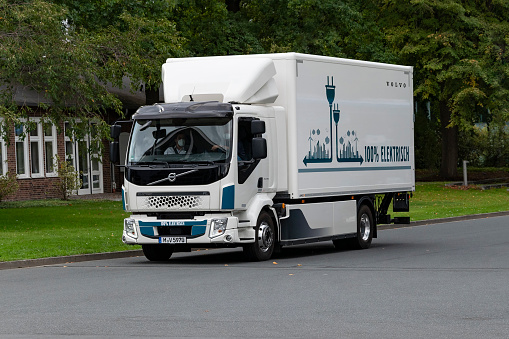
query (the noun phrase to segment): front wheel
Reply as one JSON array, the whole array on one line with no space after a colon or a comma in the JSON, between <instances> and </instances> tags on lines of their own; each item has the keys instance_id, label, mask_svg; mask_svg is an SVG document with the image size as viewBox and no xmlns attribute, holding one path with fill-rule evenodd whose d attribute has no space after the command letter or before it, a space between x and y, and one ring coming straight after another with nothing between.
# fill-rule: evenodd
<instances>
[{"instance_id":1,"label":"front wheel","mask_svg":"<svg viewBox=\"0 0 509 339\"><path fill-rule=\"evenodd\" d=\"M153 261L166 261L170 258L173 253L174 249L173 245L163 244L145 244L147 245L142 245L142 249L145 256L148 260Z\"/></svg>"},{"instance_id":2,"label":"front wheel","mask_svg":"<svg viewBox=\"0 0 509 339\"><path fill-rule=\"evenodd\" d=\"M256 227L255 232L255 242L251 244L245 245L243 249L246 256L249 260L254 261L262 261L270 259L274 251L276 238L273 220L267 212L261 212L258 218Z\"/></svg>"}]
</instances>

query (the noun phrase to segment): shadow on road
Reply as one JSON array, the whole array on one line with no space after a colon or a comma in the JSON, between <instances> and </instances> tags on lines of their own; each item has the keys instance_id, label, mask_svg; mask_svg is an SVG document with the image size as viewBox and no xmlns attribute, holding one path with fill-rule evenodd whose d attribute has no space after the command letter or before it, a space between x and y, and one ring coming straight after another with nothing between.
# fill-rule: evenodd
<instances>
[{"instance_id":1,"label":"shadow on road","mask_svg":"<svg viewBox=\"0 0 509 339\"><path fill-rule=\"evenodd\" d=\"M148 260L142 263L149 266L154 265L160 266L161 265L222 265L250 263L245 257L241 248L234 248L230 249L201 249L190 252L177 252L166 262L150 262ZM335 253L354 253L359 251L346 248L342 249L335 249L331 242L325 242L323 243L317 243L293 246L282 248L280 252L274 255L270 262L281 260L293 259L305 257L315 257L334 254Z\"/></svg>"}]
</instances>

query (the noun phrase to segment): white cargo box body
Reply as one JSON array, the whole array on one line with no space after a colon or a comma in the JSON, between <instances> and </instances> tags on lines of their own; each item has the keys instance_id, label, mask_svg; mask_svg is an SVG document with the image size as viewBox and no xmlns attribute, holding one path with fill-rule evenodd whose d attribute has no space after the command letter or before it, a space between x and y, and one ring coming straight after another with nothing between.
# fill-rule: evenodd
<instances>
[{"instance_id":1,"label":"white cargo box body","mask_svg":"<svg viewBox=\"0 0 509 339\"><path fill-rule=\"evenodd\" d=\"M289 192L292 198L332 195L358 194L403 191L413 191L415 187L413 105L413 75L411 67L384 64L342 59L294 54L292 58L275 60L277 73L275 77L281 93L274 105L286 106L288 129L288 164Z\"/></svg>"},{"instance_id":2,"label":"white cargo box body","mask_svg":"<svg viewBox=\"0 0 509 339\"><path fill-rule=\"evenodd\" d=\"M168 63L179 62L177 75L174 66L170 75L163 65L163 80L166 102L187 100L183 93L192 93L205 99L219 100L266 105L281 106L285 109L287 126L278 126L278 130L287 128L287 173L277 177L287 177L287 182L279 184L293 198L347 195L407 191L415 190L414 158L413 95L413 73L411 67L293 53L178 59L169 59Z\"/></svg>"}]
</instances>

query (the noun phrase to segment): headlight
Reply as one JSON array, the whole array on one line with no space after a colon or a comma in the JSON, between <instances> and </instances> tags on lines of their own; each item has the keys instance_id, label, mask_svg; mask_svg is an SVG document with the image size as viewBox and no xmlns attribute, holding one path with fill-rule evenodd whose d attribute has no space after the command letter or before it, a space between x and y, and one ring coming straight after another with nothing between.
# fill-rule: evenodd
<instances>
[{"instance_id":1,"label":"headlight","mask_svg":"<svg viewBox=\"0 0 509 339\"><path fill-rule=\"evenodd\" d=\"M226 218L220 218L216 219L212 219L211 221L211 225L210 236L212 238L224 234L225 231L227 227L227 223L228 219Z\"/></svg>"},{"instance_id":2,"label":"headlight","mask_svg":"<svg viewBox=\"0 0 509 339\"><path fill-rule=\"evenodd\" d=\"M135 220L130 218L126 218L128 219L124 219L124 229L127 235L133 238L137 238L135 223Z\"/></svg>"}]
</instances>

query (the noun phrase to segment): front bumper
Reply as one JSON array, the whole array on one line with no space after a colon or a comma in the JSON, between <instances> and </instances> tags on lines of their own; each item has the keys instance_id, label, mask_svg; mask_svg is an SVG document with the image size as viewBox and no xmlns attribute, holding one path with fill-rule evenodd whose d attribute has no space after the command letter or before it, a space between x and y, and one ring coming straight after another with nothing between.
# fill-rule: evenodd
<instances>
[{"instance_id":1,"label":"front bumper","mask_svg":"<svg viewBox=\"0 0 509 339\"><path fill-rule=\"evenodd\" d=\"M184 237L185 241L184 246L191 247L199 247L234 246L254 242L254 227L238 227L238 218L230 215L216 215L206 216L202 219L190 220L161 220L154 217L148 217L144 215L135 215L137 216L125 219L122 240L125 244L159 244L161 237ZM216 231L211 232L211 225L213 220L218 218L227 219L226 228L219 233ZM132 225L127 226L128 222Z\"/></svg>"}]
</instances>

